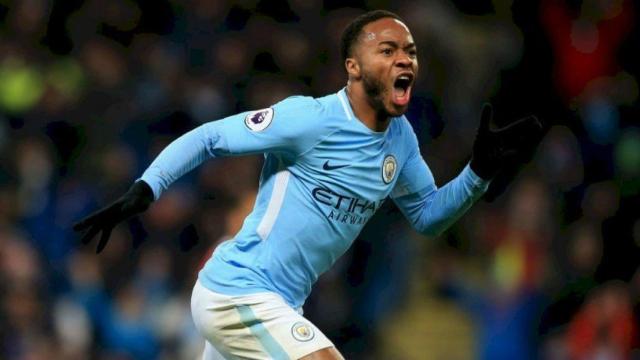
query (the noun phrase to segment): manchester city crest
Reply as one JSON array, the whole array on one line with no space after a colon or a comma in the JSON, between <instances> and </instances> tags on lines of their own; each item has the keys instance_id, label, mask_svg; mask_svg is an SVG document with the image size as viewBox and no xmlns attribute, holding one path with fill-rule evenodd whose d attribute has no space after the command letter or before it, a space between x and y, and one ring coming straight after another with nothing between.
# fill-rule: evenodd
<instances>
[{"instance_id":1,"label":"manchester city crest","mask_svg":"<svg viewBox=\"0 0 640 360\"><path fill-rule=\"evenodd\" d=\"M395 157L392 155L387 155L384 159L382 166L382 177L385 184L391 183L395 176L397 169L397 163Z\"/></svg>"},{"instance_id":2,"label":"manchester city crest","mask_svg":"<svg viewBox=\"0 0 640 360\"><path fill-rule=\"evenodd\" d=\"M313 339L314 335L314 331L312 327L307 324L303 322L296 322L292 327L291 331L294 338L299 341L305 342Z\"/></svg>"}]
</instances>

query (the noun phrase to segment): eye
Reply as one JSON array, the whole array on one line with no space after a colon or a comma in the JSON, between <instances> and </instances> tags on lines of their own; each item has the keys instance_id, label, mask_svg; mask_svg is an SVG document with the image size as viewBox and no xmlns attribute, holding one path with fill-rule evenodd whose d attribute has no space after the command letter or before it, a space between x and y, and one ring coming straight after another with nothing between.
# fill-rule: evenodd
<instances>
[{"instance_id":1,"label":"eye","mask_svg":"<svg viewBox=\"0 0 640 360\"><path fill-rule=\"evenodd\" d=\"M384 48L380 51L385 55L391 55L393 51L392 50L391 48Z\"/></svg>"},{"instance_id":2,"label":"eye","mask_svg":"<svg viewBox=\"0 0 640 360\"><path fill-rule=\"evenodd\" d=\"M417 51L414 49L408 51L409 56L413 58L417 57Z\"/></svg>"}]
</instances>

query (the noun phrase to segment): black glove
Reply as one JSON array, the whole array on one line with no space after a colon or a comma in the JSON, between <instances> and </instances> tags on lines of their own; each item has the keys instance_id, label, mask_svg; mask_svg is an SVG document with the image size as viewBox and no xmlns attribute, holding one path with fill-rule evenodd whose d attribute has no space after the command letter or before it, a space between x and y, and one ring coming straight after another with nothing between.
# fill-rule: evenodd
<instances>
[{"instance_id":1,"label":"black glove","mask_svg":"<svg viewBox=\"0 0 640 360\"><path fill-rule=\"evenodd\" d=\"M74 224L73 230L80 232L89 229L82 237L81 241L85 244L89 243L98 232L102 231L101 239L96 248L96 253L100 253L106 245L109 239L112 229L119 223L135 215L143 212L147 209L154 199L153 191L145 181L138 181L133 184L125 194L113 203L103 208Z\"/></svg>"},{"instance_id":2,"label":"black glove","mask_svg":"<svg viewBox=\"0 0 640 360\"><path fill-rule=\"evenodd\" d=\"M470 164L471 168L477 175L486 180L493 179L504 166L508 164L528 162L544 133L542 123L533 115L523 118L501 128L492 128L492 108L490 104L485 104L482 110L480 124L473 147L473 154Z\"/></svg>"}]
</instances>

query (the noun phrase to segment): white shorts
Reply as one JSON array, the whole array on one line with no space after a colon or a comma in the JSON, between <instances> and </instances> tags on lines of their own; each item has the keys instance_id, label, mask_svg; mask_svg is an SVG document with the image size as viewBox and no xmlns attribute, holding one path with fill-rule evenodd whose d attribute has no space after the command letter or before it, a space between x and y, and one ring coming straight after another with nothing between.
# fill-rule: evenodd
<instances>
[{"instance_id":1,"label":"white shorts","mask_svg":"<svg viewBox=\"0 0 640 360\"><path fill-rule=\"evenodd\" d=\"M275 293L265 292L247 295L232 296L216 293L202 286L198 280L194 287L191 300L192 315L197 329L207 341L203 356L203 360L222 359L298 359L319 350L334 346L330 340L314 325L286 303L282 297Z\"/></svg>"}]
</instances>

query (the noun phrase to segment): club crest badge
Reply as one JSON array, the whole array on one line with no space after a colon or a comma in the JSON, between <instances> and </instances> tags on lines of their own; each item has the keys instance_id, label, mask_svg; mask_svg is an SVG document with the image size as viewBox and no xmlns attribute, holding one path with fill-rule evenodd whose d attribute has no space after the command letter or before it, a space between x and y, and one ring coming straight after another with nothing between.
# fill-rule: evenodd
<instances>
[{"instance_id":1,"label":"club crest badge","mask_svg":"<svg viewBox=\"0 0 640 360\"><path fill-rule=\"evenodd\" d=\"M397 163L395 157L392 155L387 155L384 159L382 166L382 177L385 184L391 183L395 176L397 169Z\"/></svg>"},{"instance_id":2,"label":"club crest badge","mask_svg":"<svg viewBox=\"0 0 640 360\"><path fill-rule=\"evenodd\" d=\"M274 113L272 108L267 108L251 112L246 115L245 120L245 125L251 130L257 132L261 131L267 128L272 122Z\"/></svg>"},{"instance_id":3,"label":"club crest badge","mask_svg":"<svg viewBox=\"0 0 640 360\"><path fill-rule=\"evenodd\" d=\"M307 324L303 322L296 322L292 327L291 331L294 338L299 341L304 342L309 341L314 338L315 334L313 328Z\"/></svg>"}]
</instances>

